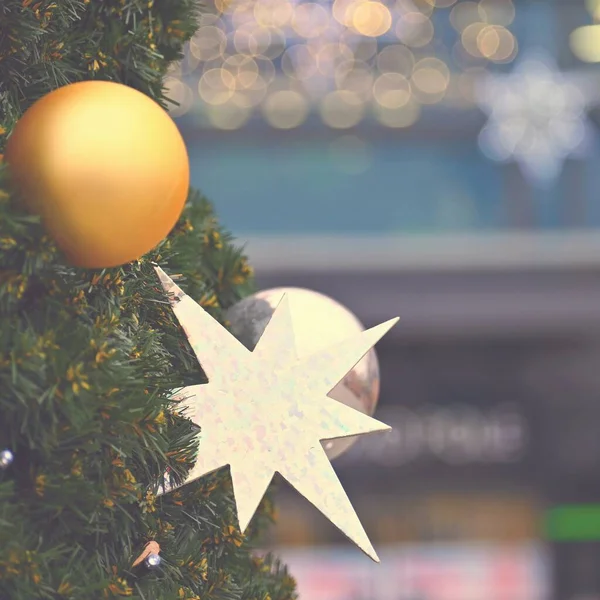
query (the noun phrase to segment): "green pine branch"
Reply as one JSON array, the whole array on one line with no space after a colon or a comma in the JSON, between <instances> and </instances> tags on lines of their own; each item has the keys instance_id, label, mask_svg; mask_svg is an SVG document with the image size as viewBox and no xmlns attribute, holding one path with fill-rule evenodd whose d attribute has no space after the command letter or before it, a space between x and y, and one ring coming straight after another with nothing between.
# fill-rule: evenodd
<instances>
[{"instance_id":1,"label":"green pine branch","mask_svg":"<svg viewBox=\"0 0 600 600\"><path fill-rule=\"evenodd\" d=\"M179 285L217 318L252 287L251 270L242 252L219 226L207 200L192 190L183 214L168 238L148 255L120 268L92 271L69 267L36 218L23 212L10 184L7 166L0 165L0 448L11 448L16 458L11 468L0 472L0 598L15 600L82 600L127 597L143 600L199 599L206 600L285 600L295 598L294 582L274 557L258 557L253 550L261 532L273 515L271 496L267 495L246 537L238 533L230 477L222 470L159 498L153 492L166 472L181 482L195 460L197 428L172 411L171 390L206 380L154 274L154 261L176 277ZM183 44L195 32L196 0L4 0L0 5L0 147L23 112L38 98L67 83L94 78L124 82L166 105L161 81L171 61L181 56ZM150 539L160 543L163 566L154 572L130 566Z\"/></svg>"},{"instance_id":2,"label":"green pine branch","mask_svg":"<svg viewBox=\"0 0 600 600\"><path fill-rule=\"evenodd\" d=\"M164 95L163 78L170 64L181 58L183 45L197 29L197 18L200 4L195 0L4 0L0 5L0 120L3 130L0 140L0 151L20 115L34 102L54 89L73 82L91 79L109 80L126 84L143 92L165 107L169 102Z\"/></svg>"}]
</instances>

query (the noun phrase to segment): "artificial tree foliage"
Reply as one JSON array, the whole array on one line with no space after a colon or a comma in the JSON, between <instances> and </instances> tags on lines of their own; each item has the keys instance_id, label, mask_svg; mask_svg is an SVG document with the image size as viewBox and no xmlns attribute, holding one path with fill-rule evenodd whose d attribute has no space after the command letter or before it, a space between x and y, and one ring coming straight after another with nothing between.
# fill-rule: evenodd
<instances>
[{"instance_id":1,"label":"artificial tree foliage","mask_svg":"<svg viewBox=\"0 0 600 600\"><path fill-rule=\"evenodd\" d=\"M244 256L218 224L208 201L192 189L183 215L167 239L142 259L115 269L87 270L71 267L45 233L39 219L22 211L7 165L0 165L0 447L12 450L15 462L0 472L0 600L136 598L142 600L202 599L285 600L295 598L294 582L275 558L254 551L261 531L273 518L273 505L268 494L245 536L238 531L229 473L224 469L158 498L155 491L165 473L181 481L194 462L197 431L190 422L172 411L172 390L206 380L155 276L153 265L159 263L185 291L220 320L223 311L251 289L251 270ZM198 3L194 0L41 0L3 0L0 4L0 123L3 145L21 114L36 100L59 86L95 77L131 85L166 106L162 79L171 62L181 58L183 45L195 32ZM160 543L162 563L157 570L131 564L151 539Z\"/></svg>"}]
</instances>

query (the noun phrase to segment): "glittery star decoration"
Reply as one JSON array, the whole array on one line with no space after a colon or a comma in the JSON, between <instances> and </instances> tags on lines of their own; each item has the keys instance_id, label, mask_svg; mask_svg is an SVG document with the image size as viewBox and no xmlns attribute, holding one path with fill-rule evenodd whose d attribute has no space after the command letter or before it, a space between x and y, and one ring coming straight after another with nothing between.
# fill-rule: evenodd
<instances>
[{"instance_id":1,"label":"glittery star decoration","mask_svg":"<svg viewBox=\"0 0 600 600\"><path fill-rule=\"evenodd\" d=\"M488 114L489 120L479 136L480 149L489 157L500 162L516 161L527 179L536 186L544 187L552 184L561 173L565 160L569 157L582 157L590 144L593 129L585 111L593 103L582 76L559 71L553 60L541 53L530 53L511 73L489 75L484 78L477 90L476 99L482 110Z\"/></svg>"},{"instance_id":2,"label":"glittery star decoration","mask_svg":"<svg viewBox=\"0 0 600 600\"><path fill-rule=\"evenodd\" d=\"M325 440L389 430L389 426L329 398L327 394L399 319L393 319L306 358L299 359L296 354L292 318L288 302L284 296L254 350L250 351L178 287L160 268L155 268L174 311L208 379L208 384L189 386L177 393L182 413L200 427L197 459L184 485L229 464L234 491L240 530L245 531L275 473L279 473L326 516L351 540L375 561L379 560L320 442ZM164 486L163 493L174 489Z\"/></svg>"}]
</instances>

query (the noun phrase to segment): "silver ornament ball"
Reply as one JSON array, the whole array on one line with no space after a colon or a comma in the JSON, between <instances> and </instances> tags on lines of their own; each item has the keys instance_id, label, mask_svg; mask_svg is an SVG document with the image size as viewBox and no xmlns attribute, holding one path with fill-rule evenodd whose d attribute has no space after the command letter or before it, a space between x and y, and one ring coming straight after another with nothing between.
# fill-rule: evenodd
<instances>
[{"instance_id":1,"label":"silver ornament ball","mask_svg":"<svg viewBox=\"0 0 600 600\"><path fill-rule=\"evenodd\" d=\"M9 449L5 449L0 452L0 469L5 469L9 467L12 463L14 459L13 453Z\"/></svg>"},{"instance_id":2,"label":"silver ornament ball","mask_svg":"<svg viewBox=\"0 0 600 600\"><path fill-rule=\"evenodd\" d=\"M145 560L145 564L147 568L152 569L159 567L162 561L161 556L155 553L152 553L147 556Z\"/></svg>"},{"instance_id":3,"label":"silver ornament ball","mask_svg":"<svg viewBox=\"0 0 600 600\"><path fill-rule=\"evenodd\" d=\"M308 356L327 347L343 341L364 330L363 326L353 313L336 301L320 293L302 288L282 287L261 291L243 299L226 311L225 317L230 324L232 333L249 349L253 350L264 331L284 293L289 301L292 316L296 349L300 357ZM373 415L378 401L380 385L379 366L375 350L371 349L331 392L327 396L370 416ZM357 439L357 436L324 441L323 445L327 455L331 459L336 458L349 449Z\"/></svg>"}]
</instances>

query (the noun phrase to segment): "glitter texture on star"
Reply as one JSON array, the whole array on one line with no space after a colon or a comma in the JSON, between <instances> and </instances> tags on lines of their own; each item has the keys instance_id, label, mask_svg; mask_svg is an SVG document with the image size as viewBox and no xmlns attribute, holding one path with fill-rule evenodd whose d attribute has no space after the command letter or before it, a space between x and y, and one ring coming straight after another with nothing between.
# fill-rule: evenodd
<instances>
[{"instance_id":1,"label":"glitter texture on star","mask_svg":"<svg viewBox=\"0 0 600 600\"><path fill-rule=\"evenodd\" d=\"M399 319L393 319L306 358L298 358L295 348L293 324L289 304L284 296L254 350L250 351L176 285L158 266L157 274L170 300L172 308L188 339L208 379L208 384L185 387L177 393L178 408L200 428L196 461L183 486L228 464L232 480L240 530L245 531L275 473L281 475L373 560L379 559L324 451L321 441L350 436L390 430L389 426L326 396L333 388Z\"/></svg>"}]
</instances>

